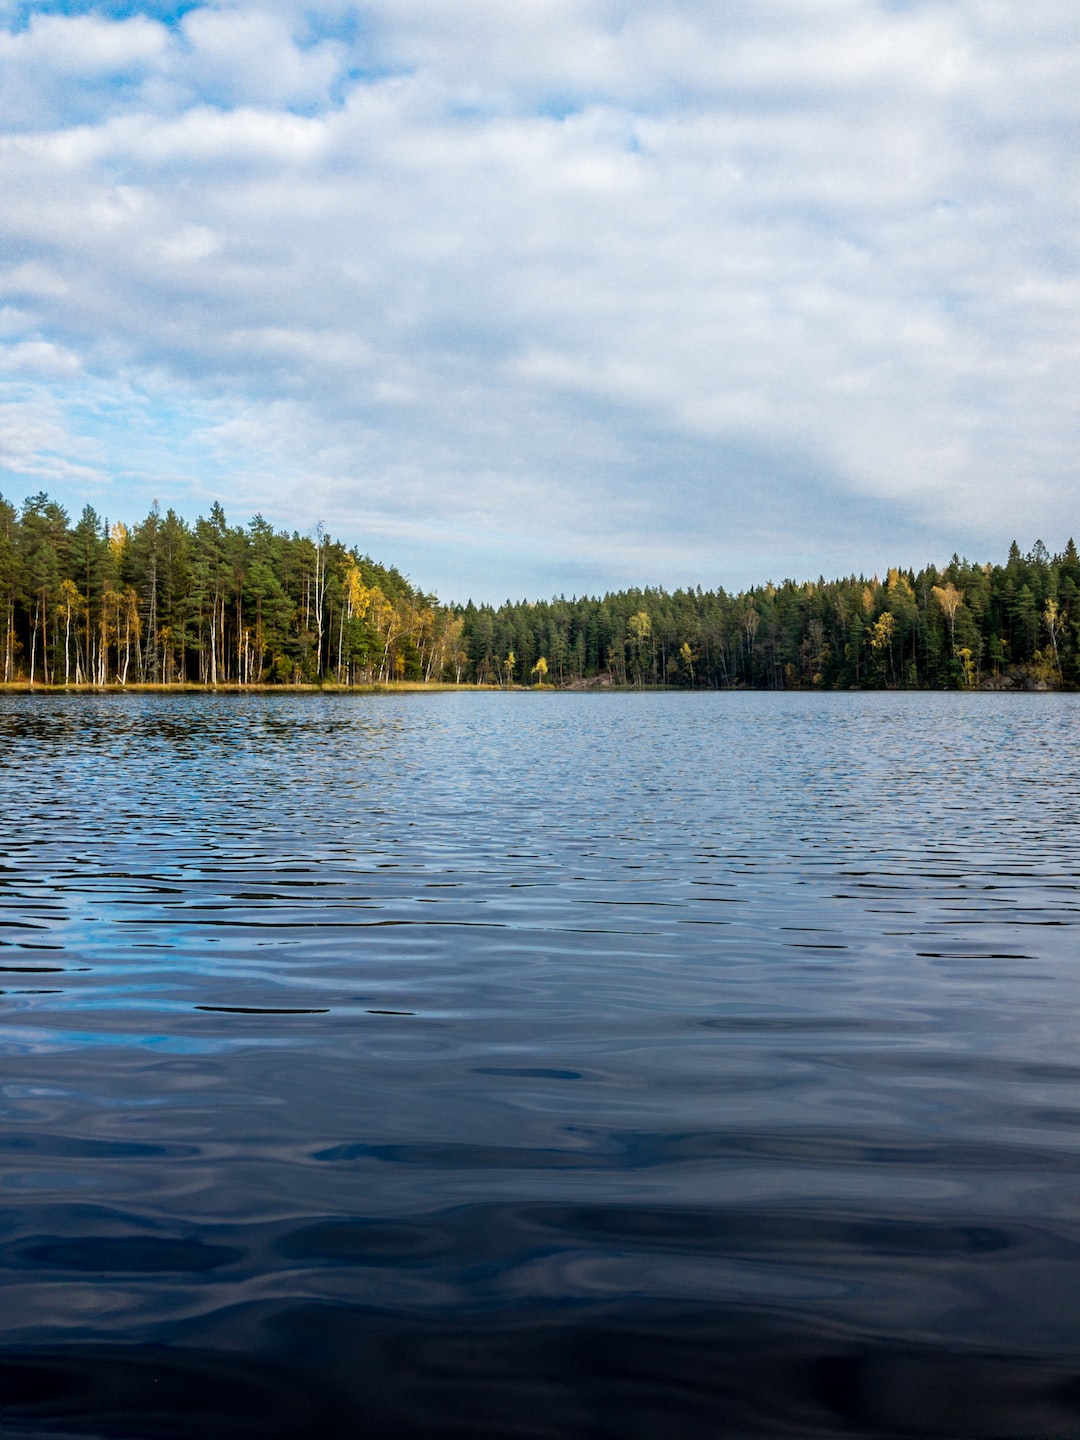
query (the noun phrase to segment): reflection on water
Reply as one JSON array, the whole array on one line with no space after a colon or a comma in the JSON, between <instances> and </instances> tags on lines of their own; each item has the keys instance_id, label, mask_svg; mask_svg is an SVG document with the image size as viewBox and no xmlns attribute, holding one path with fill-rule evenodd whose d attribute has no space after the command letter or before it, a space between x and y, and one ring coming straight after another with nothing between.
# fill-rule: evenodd
<instances>
[{"instance_id":1,"label":"reflection on water","mask_svg":"<svg viewBox=\"0 0 1080 1440\"><path fill-rule=\"evenodd\" d=\"M1075 697L952 695L484 695L399 697L0 697L0 1222L4 1239L0 1403L4 1435L190 1437L352 1434L376 1437L1055 1436L1080 1435L1080 1059L1077 1052L1080 758Z\"/></svg>"}]
</instances>

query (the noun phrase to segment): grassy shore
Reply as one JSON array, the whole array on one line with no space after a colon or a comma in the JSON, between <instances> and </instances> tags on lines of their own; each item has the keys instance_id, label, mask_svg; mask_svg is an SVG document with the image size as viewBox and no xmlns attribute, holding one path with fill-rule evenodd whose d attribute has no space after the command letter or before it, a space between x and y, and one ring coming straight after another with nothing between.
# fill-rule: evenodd
<instances>
[{"instance_id":1,"label":"grassy shore","mask_svg":"<svg viewBox=\"0 0 1080 1440\"><path fill-rule=\"evenodd\" d=\"M164 683L94 684L56 683L46 685L39 681L20 680L0 684L0 694L182 694L378 694L487 691L506 687L465 683L459 684L442 682L398 681L349 686L328 682L321 684L252 684L222 683L215 686L193 682ZM530 689L535 687L514 686L515 689Z\"/></svg>"}]
</instances>

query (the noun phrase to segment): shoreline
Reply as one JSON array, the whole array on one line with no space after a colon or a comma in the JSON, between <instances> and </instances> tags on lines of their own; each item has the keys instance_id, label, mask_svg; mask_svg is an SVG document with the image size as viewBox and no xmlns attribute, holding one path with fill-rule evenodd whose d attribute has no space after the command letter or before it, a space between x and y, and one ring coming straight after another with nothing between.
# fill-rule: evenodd
<instances>
[{"instance_id":1,"label":"shoreline","mask_svg":"<svg viewBox=\"0 0 1080 1440\"><path fill-rule=\"evenodd\" d=\"M242 684L232 682L215 685L196 682L144 682L95 684L91 683L45 683L22 681L0 682L0 694L73 694L80 695L125 694L341 694L411 693L477 691L497 691L506 687L467 683L409 681L381 682L352 686L331 683L271 684ZM516 686L515 689L526 690L534 688Z\"/></svg>"},{"instance_id":2,"label":"shoreline","mask_svg":"<svg viewBox=\"0 0 1080 1440\"><path fill-rule=\"evenodd\" d=\"M558 685L500 685L472 683L397 681L348 686L331 683L269 684L222 683L215 685L193 682L159 683L57 684L25 681L0 682L0 695L81 696L138 694L179 695L379 695L445 693L645 694L678 693L687 695L757 693L824 695L829 694L1077 694L1076 687L1069 685L1025 685L985 683L978 686L953 688L868 686L850 687L795 687L779 689L745 686L721 687L650 686L603 684L573 681Z\"/></svg>"}]
</instances>

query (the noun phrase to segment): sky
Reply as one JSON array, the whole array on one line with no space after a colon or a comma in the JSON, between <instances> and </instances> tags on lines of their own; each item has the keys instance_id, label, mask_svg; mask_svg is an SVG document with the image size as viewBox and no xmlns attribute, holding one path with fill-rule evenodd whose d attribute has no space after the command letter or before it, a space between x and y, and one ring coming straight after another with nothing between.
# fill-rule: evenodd
<instances>
[{"instance_id":1,"label":"sky","mask_svg":"<svg viewBox=\"0 0 1080 1440\"><path fill-rule=\"evenodd\" d=\"M1080 8L1071 0L440 0L33 3L0 0L0 492L15 503L44 489L77 517L84 505L131 524L156 501L192 520L218 499L234 524L260 513L276 527L307 532L319 524L449 601L539 598L641 585L743 585L1003 556L1009 543L1080 541Z\"/></svg>"}]
</instances>

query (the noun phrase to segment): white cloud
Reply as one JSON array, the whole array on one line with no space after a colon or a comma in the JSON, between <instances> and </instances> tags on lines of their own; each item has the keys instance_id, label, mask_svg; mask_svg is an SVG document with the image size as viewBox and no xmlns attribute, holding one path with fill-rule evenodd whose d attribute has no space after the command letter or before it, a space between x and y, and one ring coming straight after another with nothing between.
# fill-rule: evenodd
<instances>
[{"instance_id":1,"label":"white cloud","mask_svg":"<svg viewBox=\"0 0 1080 1440\"><path fill-rule=\"evenodd\" d=\"M254 8L206 8L188 11L181 26L188 53L174 64L174 73L200 98L211 94L219 103L253 105L302 105L322 102L340 70L343 58L341 45L329 40L301 48L283 17Z\"/></svg>"},{"instance_id":2,"label":"white cloud","mask_svg":"<svg viewBox=\"0 0 1080 1440\"><path fill-rule=\"evenodd\" d=\"M142 15L116 21L92 15L32 14L25 30L0 32L0 126L21 131L60 122L69 117L90 117L121 102L113 87L125 91L162 60L168 45L166 28Z\"/></svg>"},{"instance_id":3,"label":"white cloud","mask_svg":"<svg viewBox=\"0 0 1080 1440\"><path fill-rule=\"evenodd\" d=\"M62 346L41 340L35 341L23 341L7 346L0 345L0 375L19 377L32 377L44 379L68 379L80 372L81 366L77 356Z\"/></svg>"},{"instance_id":4,"label":"white cloud","mask_svg":"<svg viewBox=\"0 0 1080 1440\"><path fill-rule=\"evenodd\" d=\"M559 588L592 557L599 581L707 579L686 566L764 564L772 573L884 564L898 544L982 552L1035 529L1061 539L1074 524L1080 301L1076 262L1080 23L1056 0L1016 8L985 0L890 7L852 0L779 0L747 8L615 0L485 0L457 9L429 0L381 1L358 10L235 3L191 10L180 25L41 15L0 42L0 77L16 96L48 78L0 144L0 297L18 317L1 365L44 388L64 382L69 445L79 445L78 384L128 389L141 374L172 419L176 482L196 495L229 473L230 493L286 523L307 525L313 510L348 535L385 537L388 555L457 595L521 573L526 550L542 589ZM122 425L96 409L95 436L113 428L105 468L139 493L155 481L124 462ZM84 35L83 70L69 68Z\"/></svg>"},{"instance_id":5,"label":"white cloud","mask_svg":"<svg viewBox=\"0 0 1080 1440\"><path fill-rule=\"evenodd\" d=\"M39 490L43 485L66 486L99 486L104 478L95 461L100 457L93 442L74 434L66 422L63 407L52 395L29 389L15 381L0 378L0 475L6 468L24 482L24 492ZM23 499L23 494L5 485L0 487L8 498Z\"/></svg>"},{"instance_id":6,"label":"white cloud","mask_svg":"<svg viewBox=\"0 0 1080 1440\"><path fill-rule=\"evenodd\" d=\"M114 75L138 66L145 66L160 57L166 45L165 28L144 17L136 16L126 20L113 21L90 15L37 14L32 16L26 30L16 34L0 33L0 65L17 72L26 69L68 79L93 78Z\"/></svg>"}]
</instances>

